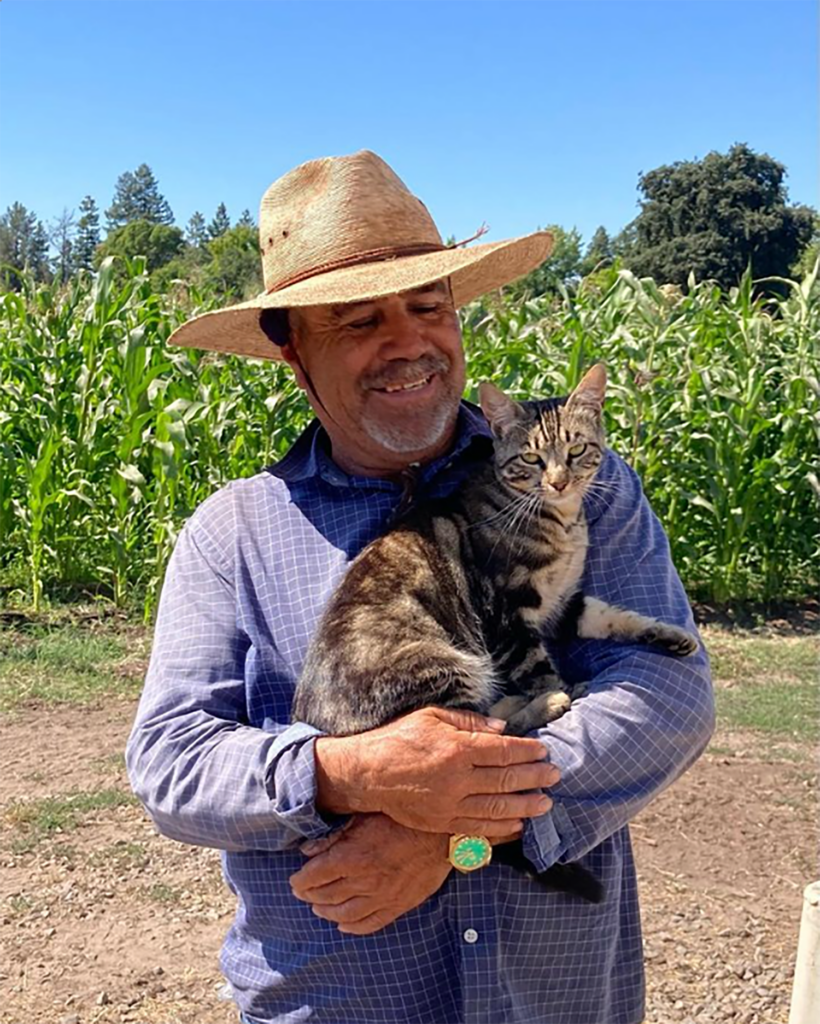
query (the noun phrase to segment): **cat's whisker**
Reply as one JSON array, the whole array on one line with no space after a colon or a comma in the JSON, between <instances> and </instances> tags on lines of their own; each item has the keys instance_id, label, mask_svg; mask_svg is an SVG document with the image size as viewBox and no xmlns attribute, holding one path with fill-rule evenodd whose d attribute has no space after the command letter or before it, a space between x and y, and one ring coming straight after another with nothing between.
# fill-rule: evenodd
<instances>
[{"instance_id":1,"label":"cat's whisker","mask_svg":"<svg viewBox=\"0 0 820 1024\"><path fill-rule=\"evenodd\" d=\"M541 501L537 492L533 494L525 494L520 498L515 498L505 509L510 515L510 520L507 524L509 533L507 540L514 541L519 526L525 519L528 511L528 507L532 505L534 498ZM490 559L494 556L496 548L504 535L501 530L498 530L496 539L490 552Z\"/></svg>"},{"instance_id":2,"label":"cat's whisker","mask_svg":"<svg viewBox=\"0 0 820 1024\"><path fill-rule=\"evenodd\" d=\"M540 491L535 491L524 504L521 509L513 527L511 527L510 546L510 551L508 555L508 565L511 560L515 543L518 536L527 524L528 519L532 517L542 502L542 497Z\"/></svg>"},{"instance_id":3,"label":"cat's whisker","mask_svg":"<svg viewBox=\"0 0 820 1024\"><path fill-rule=\"evenodd\" d=\"M501 521L508 516L513 517L519 506L528 500L529 495L525 494L520 497L513 498L509 503L491 516L483 520L477 520L476 522L468 524L467 528L471 529L482 526L486 526Z\"/></svg>"},{"instance_id":4,"label":"cat's whisker","mask_svg":"<svg viewBox=\"0 0 820 1024\"><path fill-rule=\"evenodd\" d=\"M621 494L608 482L601 482L593 481L585 486L584 493L585 498L588 495L600 499L607 500L608 505L614 510L624 509L632 507L632 503L630 499Z\"/></svg>"}]
</instances>

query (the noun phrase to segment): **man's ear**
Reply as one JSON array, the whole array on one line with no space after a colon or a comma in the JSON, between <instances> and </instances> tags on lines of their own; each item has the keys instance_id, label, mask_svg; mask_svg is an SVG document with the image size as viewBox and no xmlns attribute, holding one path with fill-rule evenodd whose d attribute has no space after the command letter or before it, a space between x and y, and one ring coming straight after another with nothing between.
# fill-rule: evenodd
<instances>
[{"instance_id":1,"label":"man's ear","mask_svg":"<svg viewBox=\"0 0 820 1024\"><path fill-rule=\"evenodd\" d=\"M289 343L281 347L282 356L291 368L294 374L298 386L303 390L308 392L308 382L301 362L292 343Z\"/></svg>"},{"instance_id":2,"label":"man's ear","mask_svg":"<svg viewBox=\"0 0 820 1024\"><path fill-rule=\"evenodd\" d=\"M526 418L524 412L518 404L490 382L482 382L479 387L479 399L482 410L495 436L501 438L515 425L521 422Z\"/></svg>"}]
</instances>

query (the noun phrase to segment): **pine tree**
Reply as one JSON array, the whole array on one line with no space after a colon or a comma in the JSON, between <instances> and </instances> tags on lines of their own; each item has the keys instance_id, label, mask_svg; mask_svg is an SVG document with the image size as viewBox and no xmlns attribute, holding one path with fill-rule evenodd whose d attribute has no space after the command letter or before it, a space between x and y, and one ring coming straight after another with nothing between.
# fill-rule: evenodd
<instances>
[{"instance_id":1,"label":"pine tree","mask_svg":"<svg viewBox=\"0 0 820 1024\"><path fill-rule=\"evenodd\" d=\"M186 230L186 240L188 244L196 248L203 248L208 239L208 233L204 217L199 211L195 211L192 215L188 223Z\"/></svg>"},{"instance_id":2,"label":"pine tree","mask_svg":"<svg viewBox=\"0 0 820 1024\"><path fill-rule=\"evenodd\" d=\"M77 227L77 233L74 245L74 262L76 268L91 270L94 264L94 256L96 249L100 242L99 215L95 200L88 194L82 201L79 208L80 216Z\"/></svg>"},{"instance_id":3,"label":"pine tree","mask_svg":"<svg viewBox=\"0 0 820 1024\"><path fill-rule=\"evenodd\" d=\"M18 290L22 287L21 273L29 271L37 280L47 280L49 275L48 258L49 242L45 228L33 212L28 211L20 202L14 202L0 218L0 279L4 288Z\"/></svg>"},{"instance_id":4,"label":"pine tree","mask_svg":"<svg viewBox=\"0 0 820 1024\"><path fill-rule=\"evenodd\" d=\"M613 258L613 243L604 227L600 225L595 232L589 244L581 266L581 272L583 276L593 273L601 264Z\"/></svg>"},{"instance_id":5,"label":"pine tree","mask_svg":"<svg viewBox=\"0 0 820 1024\"><path fill-rule=\"evenodd\" d=\"M214 218L208 226L208 239L213 240L223 235L226 231L230 229L230 222L224 202L217 207Z\"/></svg>"},{"instance_id":6,"label":"pine tree","mask_svg":"<svg viewBox=\"0 0 820 1024\"><path fill-rule=\"evenodd\" d=\"M31 239L29 251L28 266L36 281L46 281L50 279L49 255L49 237L45 226L38 220Z\"/></svg>"},{"instance_id":7,"label":"pine tree","mask_svg":"<svg viewBox=\"0 0 820 1024\"><path fill-rule=\"evenodd\" d=\"M236 225L239 226L255 228L256 224L249 210L246 208L242 213Z\"/></svg>"},{"instance_id":8,"label":"pine tree","mask_svg":"<svg viewBox=\"0 0 820 1024\"><path fill-rule=\"evenodd\" d=\"M9 268L23 271L27 263L30 240L36 224L36 215L28 211L21 203L16 202L8 208L0 220L0 262L4 276L12 274ZM12 287L19 287L16 277L9 277L8 284Z\"/></svg>"},{"instance_id":9,"label":"pine tree","mask_svg":"<svg viewBox=\"0 0 820 1024\"><path fill-rule=\"evenodd\" d=\"M64 208L60 217L56 218L50 227L49 234L49 239L56 252L56 256L54 260L54 273L64 283L73 273L75 269L75 256L74 237L76 229L76 222L74 212Z\"/></svg>"},{"instance_id":10,"label":"pine tree","mask_svg":"<svg viewBox=\"0 0 820 1024\"><path fill-rule=\"evenodd\" d=\"M118 178L112 205L106 212L109 232L135 220L144 220L151 223L169 225L173 224L173 216L170 206L159 191L158 184L149 166L143 163L133 172L125 172Z\"/></svg>"},{"instance_id":11,"label":"pine tree","mask_svg":"<svg viewBox=\"0 0 820 1024\"><path fill-rule=\"evenodd\" d=\"M127 171L120 175L115 186L115 194L111 206L106 210L107 226L110 232L134 219L135 199L136 184L133 172Z\"/></svg>"},{"instance_id":12,"label":"pine tree","mask_svg":"<svg viewBox=\"0 0 820 1024\"><path fill-rule=\"evenodd\" d=\"M149 166L143 162L137 169L134 175L137 188L137 199L140 211L138 219L143 219L153 223L172 225L174 221L173 213L166 199L159 192L158 183Z\"/></svg>"}]
</instances>

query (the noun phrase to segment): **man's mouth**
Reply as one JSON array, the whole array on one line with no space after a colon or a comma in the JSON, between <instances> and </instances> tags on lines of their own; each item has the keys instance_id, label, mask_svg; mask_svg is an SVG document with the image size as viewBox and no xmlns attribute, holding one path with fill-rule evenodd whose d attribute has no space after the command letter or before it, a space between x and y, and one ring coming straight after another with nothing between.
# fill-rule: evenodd
<instances>
[{"instance_id":1,"label":"man's mouth","mask_svg":"<svg viewBox=\"0 0 820 1024\"><path fill-rule=\"evenodd\" d=\"M382 387L374 389L385 393L403 392L417 390L421 389L431 382L433 374L407 383L399 383L389 384Z\"/></svg>"}]
</instances>

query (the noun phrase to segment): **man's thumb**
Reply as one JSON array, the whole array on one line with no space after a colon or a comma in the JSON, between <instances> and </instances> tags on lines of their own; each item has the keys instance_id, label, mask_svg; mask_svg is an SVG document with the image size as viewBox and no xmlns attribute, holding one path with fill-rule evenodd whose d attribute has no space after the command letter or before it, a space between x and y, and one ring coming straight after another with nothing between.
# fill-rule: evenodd
<instances>
[{"instance_id":1,"label":"man's thumb","mask_svg":"<svg viewBox=\"0 0 820 1024\"><path fill-rule=\"evenodd\" d=\"M506 725L504 719L489 718L475 712L446 708L433 708L439 719L463 731L478 732L502 733Z\"/></svg>"}]
</instances>

